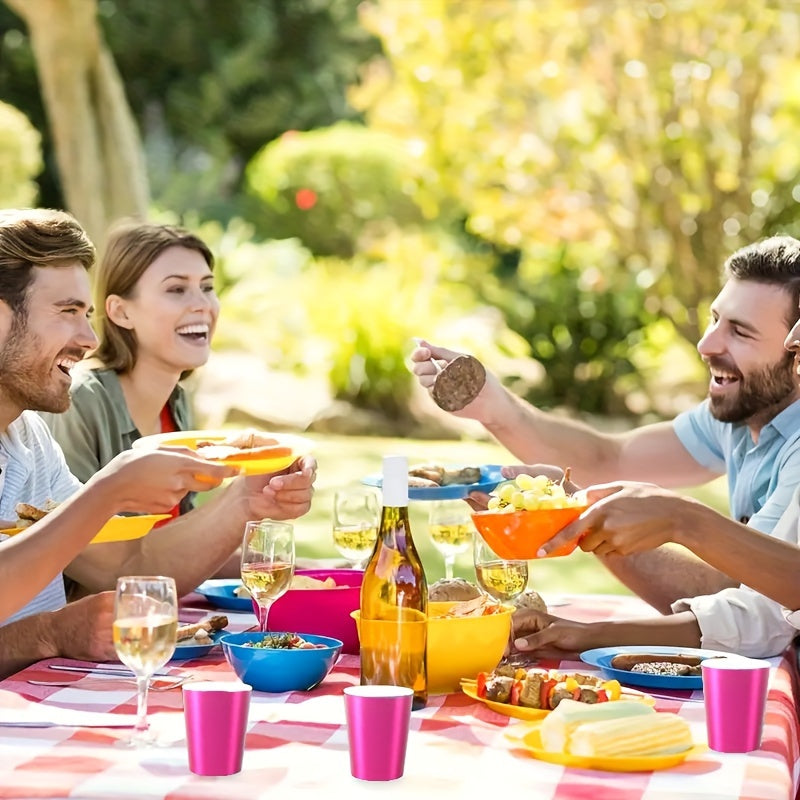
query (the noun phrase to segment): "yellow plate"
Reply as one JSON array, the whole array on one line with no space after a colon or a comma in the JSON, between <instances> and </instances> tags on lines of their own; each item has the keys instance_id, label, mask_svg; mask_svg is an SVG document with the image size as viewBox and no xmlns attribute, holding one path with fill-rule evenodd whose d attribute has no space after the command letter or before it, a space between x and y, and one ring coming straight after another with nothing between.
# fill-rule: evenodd
<instances>
[{"instance_id":1,"label":"yellow plate","mask_svg":"<svg viewBox=\"0 0 800 800\"><path fill-rule=\"evenodd\" d=\"M551 712L547 710L530 708L493 701L478 697L474 681L465 680L461 682L462 692L471 698L484 704L491 709L505 716L523 720L540 720Z\"/></svg>"},{"instance_id":2,"label":"yellow plate","mask_svg":"<svg viewBox=\"0 0 800 800\"><path fill-rule=\"evenodd\" d=\"M707 748L697 745L680 753L655 756L625 757L597 757L581 756L544 750L542 746L540 729L541 721L527 725L528 732L521 736L510 733L506 736L527 753L540 760L565 766L587 769L594 769L617 772L632 772L662 770L678 765L691 756L702 752Z\"/></svg>"},{"instance_id":3,"label":"yellow plate","mask_svg":"<svg viewBox=\"0 0 800 800\"><path fill-rule=\"evenodd\" d=\"M295 460L311 451L311 441L302 437L291 434L258 431L264 435L274 439L281 445L291 447L291 454L257 459L233 456L213 461L239 467L244 474L253 475L277 472L291 465ZM235 430L210 430L206 431L183 431L159 434L142 437L133 443L133 449L153 449L164 446L175 447L184 447L195 450L199 441L221 442L235 434Z\"/></svg>"},{"instance_id":4,"label":"yellow plate","mask_svg":"<svg viewBox=\"0 0 800 800\"><path fill-rule=\"evenodd\" d=\"M103 526L90 543L102 543L135 539L140 538L150 532L156 522L169 518L170 514L153 514L149 515L121 516L114 516ZM12 536L35 527L35 523L23 528L13 528L0 530L2 534Z\"/></svg>"},{"instance_id":5,"label":"yellow plate","mask_svg":"<svg viewBox=\"0 0 800 800\"><path fill-rule=\"evenodd\" d=\"M462 692L471 698L480 702L495 711L505 716L528 721L540 720L548 714L549 710L531 708L493 701L478 697L475 680L462 678L461 685ZM608 702L642 702L650 706L655 706L655 699L649 695L639 692L630 693L623 689L622 698Z\"/></svg>"}]
</instances>

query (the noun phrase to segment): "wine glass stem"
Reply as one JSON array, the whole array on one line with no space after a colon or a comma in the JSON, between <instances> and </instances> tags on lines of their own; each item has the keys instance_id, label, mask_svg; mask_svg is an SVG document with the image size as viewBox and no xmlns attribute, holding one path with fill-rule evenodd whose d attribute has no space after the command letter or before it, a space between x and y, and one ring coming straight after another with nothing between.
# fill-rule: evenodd
<instances>
[{"instance_id":1,"label":"wine glass stem","mask_svg":"<svg viewBox=\"0 0 800 800\"><path fill-rule=\"evenodd\" d=\"M449 555L444 557L445 575L447 579L453 579L455 557Z\"/></svg>"},{"instance_id":2,"label":"wine glass stem","mask_svg":"<svg viewBox=\"0 0 800 800\"><path fill-rule=\"evenodd\" d=\"M147 718L147 710L148 692L150 676L137 676L136 680L137 686L137 722L135 728L136 734L142 734L147 732L149 726Z\"/></svg>"},{"instance_id":3,"label":"wine glass stem","mask_svg":"<svg viewBox=\"0 0 800 800\"><path fill-rule=\"evenodd\" d=\"M259 621L260 625L260 631L264 633L268 632L268 615L271 603L264 603L260 605L260 617Z\"/></svg>"}]
</instances>

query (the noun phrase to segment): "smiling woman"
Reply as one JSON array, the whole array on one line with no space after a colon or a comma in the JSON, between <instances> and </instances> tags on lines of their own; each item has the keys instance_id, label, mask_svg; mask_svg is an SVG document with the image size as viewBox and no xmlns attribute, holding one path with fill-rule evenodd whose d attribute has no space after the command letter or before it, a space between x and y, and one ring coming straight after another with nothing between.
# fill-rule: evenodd
<instances>
[{"instance_id":1,"label":"smiling woman","mask_svg":"<svg viewBox=\"0 0 800 800\"><path fill-rule=\"evenodd\" d=\"M126 221L112 231L95 277L95 302L99 343L94 351L72 369L71 406L63 413L45 414L45 420L63 450L71 471L83 482L142 436L192 428L192 418L181 380L207 361L220 307L213 283L214 256L204 242L189 231L174 226ZM172 510L172 516L189 511L193 503L189 494Z\"/></svg>"}]
</instances>

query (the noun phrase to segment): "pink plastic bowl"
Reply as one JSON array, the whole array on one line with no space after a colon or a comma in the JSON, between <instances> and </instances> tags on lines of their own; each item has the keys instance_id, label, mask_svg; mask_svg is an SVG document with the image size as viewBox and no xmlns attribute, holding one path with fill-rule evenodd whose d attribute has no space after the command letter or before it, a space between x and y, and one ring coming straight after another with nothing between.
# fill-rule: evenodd
<instances>
[{"instance_id":1,"label":"pink plastic bowl","mask_svg":"<svg viewBox=\"0 0 800 800\"><path fill-rule=\"evenodd\" d=\"M291 589L274 603L269 612L269 629L275 631L302 632L340 639L343 643L342 653L358 654L359 650L359 641L355 622L349 614L360 608L360 593L363 571L351 569L305 569L295 571L299 575L304 575L321 580L331 576L337 584L335 588L325 589Z\"/></svg>"}]
</instances>

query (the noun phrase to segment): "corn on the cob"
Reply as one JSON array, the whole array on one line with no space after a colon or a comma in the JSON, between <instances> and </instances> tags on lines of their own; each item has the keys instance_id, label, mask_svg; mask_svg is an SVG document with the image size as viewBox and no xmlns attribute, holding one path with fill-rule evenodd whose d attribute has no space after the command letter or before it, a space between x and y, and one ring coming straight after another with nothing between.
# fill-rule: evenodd
<instances>
[{"instance_id":1,"label":"corn on the cob","mask_svg":"<svg viewBox=\"0 0 800 800\"><path fill-rule=\"evenodd\" d=\"M651 715L622 719L616 719L585 723L579 726L573 733L568 744L569 752L575 755L599 757L625 757L666 755L685 751L692 746L690 728L686 721L672 713L656 713Z\"/></svg>"},{"instance_id":2,"label":"corn on the cob","mask_svg":"<svg viewBox=\"0 0 800 800\"><path fill-rule=\"evenodd\" d=\"M557 752L567 752L572 734L582 724L596 721L636 717L657 714L652 707L634 700L607 702L596 704L588 704L565 698L541 723L540 732L542 743L545 750Z\"/></svg>"}]
</instances>

